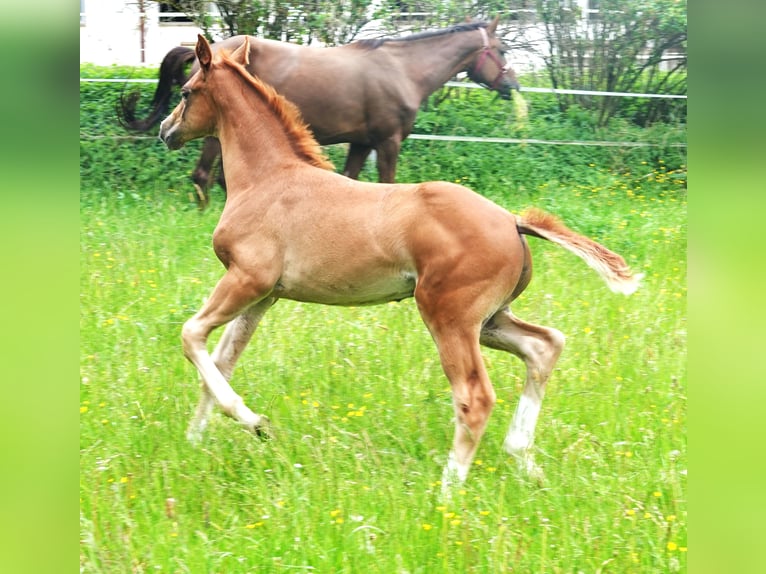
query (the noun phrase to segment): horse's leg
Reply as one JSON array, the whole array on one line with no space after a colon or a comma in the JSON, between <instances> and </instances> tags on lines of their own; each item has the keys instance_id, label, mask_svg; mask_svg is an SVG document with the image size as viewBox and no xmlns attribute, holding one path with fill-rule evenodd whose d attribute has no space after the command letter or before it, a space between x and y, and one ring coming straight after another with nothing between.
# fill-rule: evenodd
<instances>
[{"instance_id":1,"label":"horse's leg","mask_svg":"<svg viewBox=\"0 0 766 574\"><path fill-rule=\"evenodd\" d=\"M455 418L455 430L453 443L442 477L442 491L447 495L452 486L465 480L494 404L496 397L484 365L479 343L480 320L465 301L447 294L430 292L425 279L416 287L415 296L419 311L436 344L443 369L451 385Z\"/></svg>"},{"instance_id":2,"label":"horse's leg","mask_svg":"<svg viewBox=\"0 0 766 574\"><path fill-rule=\"evenodd\" d=\"M476 329L456 330L452 328L447 332L433 331L444 371L451 384L455 417L455 430L452 447L442 477L442 490L447 493L453 484L463 482L466 478L496 399L495 393L486 371L475 334Z\"/></svg>"},{"instance_id":3,"label":"horse's leg","mask_svg":"<svg viewBox=\"0 0 766 574\"><path fill-rule=\"evenodd\" d=\"M226 186L224 167L222 157L218 163L218 171L216 180L223 190L225 195L227 191L227 184Z\"/></svg>"},{"instance_id":4,"label":"horse's leg","mask_svg":"<svg viewBox=\"0 0 766 574\"><path fill-rule=\"evenodd\" d=\"M351 143L349 149L344 168L343 174L348 177L353 179L357 179L364 165L364 162L372 151L372 147L360 144Z\"/></svg>"},{"instance_id":5,"label":"horse's leg","mask_svg":"<svg viewBox=\"0 0 766 574\"><path fill-rule=\"evenodd\" d=\"M185 355L197 368L206 390L226 415L236 420L253 432L259 433L265 418L252 412L244 403L242 399L230 386L225 375L208 352L206 346L207 339L212 330L236 318L252 305L257 306L252 312L255 317L262 316L265 310L274 302L263 298L262 294L267 293L270 288L232 266L222 278L205 304L195 315L185 322L182 331L183 350ZM240 344L244 349L244 339L248 339L257 323L249 325L246 318L243 323L229 329L227 338L217 356L225 367L237 356L241 353ZM201 401L198 410L202 409L204 417L208 402ZM239 343L233 344L236 335Z\"/></svg>"},{"instance_id":6,"label":"horse's leg","mask_svg":"<svg viewBox=\"0 0 766 574\"><path fill-rule=\"evenodd\" d=\"M234 367L242 352L246 347L264 314L276 300L272 298L267 298L249 308L235 319L228 323L222 336L212 355L213 362L227 381L231 379ZM195 443L200 439L205 428L215 400L209 391L205 382L201 380L201 396L194 416L190 423L187 433L187 438Z\"/></svg>"},{"instance_id":7,"label":"horse's leg","mask_svg":"<svg viewBox=\"0 0 766 574\"><path fill-rule=\"evenodd\" d=\"M211 180L214 163L221 152L220 141L214 137L205 137L203 143L201 155L191 176L196 193L196 198L199 208L204 209L209 201L208 191L211 186Z\"/></svg>"},{"instance_id":8,"label":"horse's leg","mask_svg":"<svg viewBox=\"0 0 766 574\"><path fill-rule=\"evenodd\" d=\"M507 308L496 313L482 328L480 340L483 345L512 353L524 361L527 372L525 385L504 442L504 447L507 452L515 457L531 476L539 480L542 478L542 471L535 463L530 448L533 443L535 429L548 379L563 348L565 340L564 335L556 329L535 325L521 321Z\"/></svg>"},{"instance_id":9,"label":"horse's leg","mask_svg":"<svg viewBox=\"0 0 766 574\"><path fill-rule=\"evenodd\" d=\"M377 157L377 165L379 178L379 182L384 183L395 183L396 168L401 145L401 139L398 133L382 142L376 147Z\"/></svg>"}]
</instances>

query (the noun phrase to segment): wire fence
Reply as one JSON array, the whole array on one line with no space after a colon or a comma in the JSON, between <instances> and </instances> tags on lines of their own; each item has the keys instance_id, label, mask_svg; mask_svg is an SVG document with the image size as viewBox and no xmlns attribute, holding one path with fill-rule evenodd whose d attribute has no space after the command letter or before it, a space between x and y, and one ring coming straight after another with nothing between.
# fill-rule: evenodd
<instances>
[{"instance_id":1,"label":"wire fence","mask_svg":"<svg viewBox=\"0 0 766 574\"><path fill-rule=\"evenodd\" d=\"M659 94L624 92L613 92L569 89L527 87L523 86L520 88L520 92L540 93L605 96L648 98L687 99L687 95L683 94ZM80 78L80 82L89 83L158 83L158 79L139 79L117 78ZM449 81L444 85L450 87L458 87L472 89L486 89L482 86L473 82L461 81Z\"/></svg>"}]
</instances>

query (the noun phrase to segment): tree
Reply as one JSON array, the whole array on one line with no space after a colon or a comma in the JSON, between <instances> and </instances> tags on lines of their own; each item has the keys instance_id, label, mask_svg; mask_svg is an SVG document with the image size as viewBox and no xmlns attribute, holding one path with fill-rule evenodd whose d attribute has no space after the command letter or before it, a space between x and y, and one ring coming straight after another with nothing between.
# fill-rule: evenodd
<instances>
[{"instance_id":1,"label":"tree","mask_svg":"<svg viewBox=\"0 0 766 574\"><path fill-rule=\"evenodd\" d=\"M382 0L379 13L383 18L386 27L390 33L399 33L405 31L414 31L448 26L463 21L468 18L479 20L490 20L509 11L509 6L525 1L523 0Z\"/></svg>"},{"instance_id":2,"label":"tree","mask_svg":"<svg viewBox=\"0 0 766 574\"><path fill-rule=\"evenodd\" d=\"M308 43L318 40L328 45L344 44L353 40L360 30L374 15L370 12L374 0L310 0L302 2L292 2L288 0L222 0L211 2L199 0L175 0L165 3L188 15L202 29L210 41L240 34L251 34L261 37L297 43ZM211 5L215 7L214 11L209 10Z\"/></svg>"},{"instance_id":3,"label":"tree","mask_svg":"<svg viewBox=\"0 0 766 574\"><path fill-rule=\"evenodd\" d=\"M543 26L547 49L543 55L553 87L605 91L686 94L687 34L686 0L589 0L590 11L584 17L578 5L571 0L537 0L537 15ZM558 94L559 107L563 110L576 103L595 112L597 125L602 126L623 106L633 105L634 120L641 125L647 125L669 113L674 107L685 114L685 102L680 103L671 100L651 99L639 106L624 102L622 98L579 96Z\"/></svg>"},{"instance_id":4,"label":"tree","mask_svg":"<svg viewBox=\"0 0 766 574\"><path fill-rule=\"evenodd\" d=\"M381 34L392 35L452 25L468 18L490 20L497 15L501 15L501 22L511 21L518 17L517 8L530 8L536 0L311 0L300 2L281 0L222 0L211 2L200 0L172 0L162 3L186 14L204 31L210 41L239 34L252 34L260 37L308 44L316 39L327 45L339 45L353 41L365 25L375 20Z\"/></svg>"}]
</instances>

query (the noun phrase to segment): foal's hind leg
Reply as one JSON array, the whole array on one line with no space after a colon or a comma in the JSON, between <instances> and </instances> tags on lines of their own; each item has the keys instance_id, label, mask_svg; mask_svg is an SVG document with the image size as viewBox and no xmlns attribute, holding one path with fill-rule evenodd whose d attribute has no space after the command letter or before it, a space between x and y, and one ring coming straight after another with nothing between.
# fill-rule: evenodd
<instances>
[{"instance_id":1,"label":"foal's hind leg","mask_svg":"<svg viewBox=\"0 0 766 574\"><path fill-rule=\"evenodd\" d=\"M512 353L524 361L527 371L526 382L504 443L505 450L516 458L531 476L538 479L542 479L542 471L535 463L530 448L533 443L535 429L548 379L564 345L564 335L556 329L530 324L516 318L507 307L495 314L482 328L480 341L483 345Z\"/></svg>"},{"instance_id":2,"label":"foal's hind leg","mask_svg":"<svg viewBox=\"0 0 766 574\"><path fill-rule=\"evenodd\" d=\"M415 293L419 311L436 344L443 369L451 385L455 418L455 430L452 448L443 472L442 491L448 493L452 485L465 480L494 405L496 397L484 365L478 338L480 321L473 319L465 301L454 301L448 296L429 295L425 285L426 281L422 281Z\"/></svg>"},{"instance_id":3,"label":"foal's hind leg","mask_svg":"<svg viewBox=\"0 0 766 574\"><path fill-rule=\"evenodd\" d=\"M442 478L442 487L445 492L455 483L462 483L466 478L496 400L495 394L484 365L475 331L466 329L447 332L439 331L432 331L437 344L443 368L451 384L455 417L455 430L453 444Z\"/></svg>"},{"instance_id":4,"label":"foal's hind leg","mask_svg":"<svg viewBox=\"0 0 766 574\"><path fill-rule=\"evenodd\" d=\"M246 347L264 314L274 303L276 299L268 298L252 306L228 324L217 346L212 354L212 358L216 366L226 380L230 380L235 364ZM197 442L201 437L207 424L215 399L208 389L206 382L201 380L201 396L195 414L190 423L187 433L187 438L193 442Z\"/></svg>"}]
</instances>

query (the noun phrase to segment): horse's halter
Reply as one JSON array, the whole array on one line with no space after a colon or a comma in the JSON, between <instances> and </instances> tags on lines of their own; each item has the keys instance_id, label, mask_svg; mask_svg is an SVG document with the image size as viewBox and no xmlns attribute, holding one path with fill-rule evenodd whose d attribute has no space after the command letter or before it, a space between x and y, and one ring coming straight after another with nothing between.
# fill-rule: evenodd
<instances>
[{"instance_id":1,"label":"horse's halter","mask_svg":"<svg viewBox=\"0 0 766 574\"><path fill-rule=\"evenodd\" d=\"M482 50L475 64L472 68L472 75L475 77L487 58L493 61L498 66L499 70L497 75L491 84L484 84L489 86L489 89L496 90L501 79L509 69L509 64L503 64L496 54L492 51L490 47L488 35L484 27L479 27L478 29L482 36L483 44Z\"/></svg>"}]
</instances>

